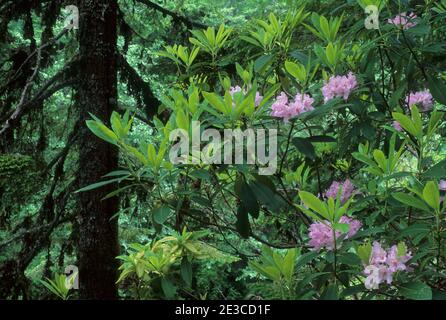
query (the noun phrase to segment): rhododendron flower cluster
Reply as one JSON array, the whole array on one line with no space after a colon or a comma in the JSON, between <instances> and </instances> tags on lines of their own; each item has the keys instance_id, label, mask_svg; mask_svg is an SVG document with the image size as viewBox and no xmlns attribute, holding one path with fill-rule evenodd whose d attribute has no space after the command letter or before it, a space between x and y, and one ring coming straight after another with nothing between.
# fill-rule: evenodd
<instances>
[{"instance_id":1,"label":"rhododendron flower cluster","mask_svg":"<svg viewBox=\"0 0 446 320\"><path fill-rule=\"evenodd\" d=\"M405 265L412 257L411 252L406 252L405 248L403 253L399 252L398 248L395 244L387 251L383 249L380 243L375 241L373 245L368 265L365 265L364 272L366 276L365 285L366 289L379 289L379 285L385 282L388 284L392 284L394 273L398 271L405 271L409 268Z\"/></svg>"},{"instance_id":2,"label":"rhododendron flower cluster","mask_svg":"<svg viewBox=\"0 0 446 320\"><path fill-rule=\"evenodd\" d=\"M405 12L398 15L391 19L388 19L388 23L392 24L393 25L401 27L405 30L406 30L413 27L417 25L417 24L414 20L418 17L414 13L410 13L408 16Z\"/></svg>"},{"instance_id":3,"label":"rhododendron flower cluster","mask_svg":"<svg viewBox=\"0 0 446 320\"><path fill-rule=\"evenodd\" d=\"M281 92L281 93L276 99L271 108L272 108L271 115L275 117L282 118L286 122L290 119L308 111L314 110L314 107L311 105L314 103L314 99L310 95L306 94L302 95L298 93L295 97L294 102L289 103L288 97L285 92Z\"/></svg>"},{"instance_id":4,"label":"rhododendron flower cluster","mask_svg":"<svg viewBox=\"0 0 446 320\"><path fill-rule=\"evenodd\" d=\"M334 181L326 191L325 193L325 197L327 198L331 198L336 199L338 193L341 187L342 189L340 196L341 203L344 204L353 194L355 190L355 188L351 181L347 179L343 182Z\"/></svg>"},{"instance_id":5,"label":"rhododendron flower cluster","mask_svg":"<svg viewBox=\"0 0 446 320\"><path fill-rule=\"evenodd\" d=\"M414 105L419 105L422 107L422 111L428 111L432 108L433 104L433 98L429 90L423 90L425 91L413 92L409 93L409 95L407 96L405 101L408 106L411 107Z\"/></svg>"},{"instance_id":6,"label":"rhododendron flower cluster","mask_svg":"<svg viewBox=\"0 0 446 320\"><path fill-rule=\"evenodd\" d=\"M332 99L337 97L341 97L345 100L347 100L350 94L358 85L356 77L351 71L345 76L332 76L327 83L323 86L322 91L324 98L325 103Z\"/></svg>"},{"instance_id":7,"label":"rhododendron flower cluster","mask_svg":"<svg viewBox=\"0 0 446 320\"><path fill-rule=\"evenodd\" d=\"M333 250L334 248L333 230L331 224L327 221L322 222L316 222L310 225L309 230L309 236L310 238L309 245L315 249L315 250L319 250L324 247L329 250ZM356 234L362 225L360 221L351 218L347 216L341 216L339 223L349 224L349 230L345 236L345 240L349 238ZM336 230L335 232L337 240L342 234L342 231Z\"/></svg>"},{"instance_id":8,"label":"rhododendron flower cluster","mask_svg":"<svg viewBox=\"0 0 446 320\"><path fill-rule=\"evenodd\" d=\"M243 94L247 95L247 91L242 89L241 87L237 85L238 86L232 87L231 86L229 92L233 98L235 94L239 92L243 92ZM255 98L255 105L256 107L259 106L263 99L263 97L257 90Z\"/></svg>"}]
</instances>

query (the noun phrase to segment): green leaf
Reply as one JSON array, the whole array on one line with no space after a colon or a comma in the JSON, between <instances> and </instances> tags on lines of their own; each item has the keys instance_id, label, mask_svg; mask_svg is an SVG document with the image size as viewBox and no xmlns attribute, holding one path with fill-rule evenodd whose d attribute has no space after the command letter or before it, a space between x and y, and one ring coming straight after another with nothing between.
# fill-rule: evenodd
<instances>
[{"instance_id":1,"label":"green leaf","mask_svg":"<svg viewBox=\"0 0 446 320\"><path fill-rule=\"evenodd\" d=\"M250 187L258 201L268 207L272 212L277 212L286 204L282 198L275 192L274 184L269 179L264 176L257 176L255 180L249 182Z\"/></svg>"},{"instance_id":2,"label":"green leaf","mask_svg":"<svg viewBox=\"0 0 446 320\"><path fill-rule=\"evenodd\" d=\"M421 210L429 212L430 210L424 202L420 199L414 196L405 193L399 192L397 193L392 194L393 197L400 202L409 206L414 207Z\"/></svg>"},{"instance_id":3,"label":"green leaf","mask_svg":"<svg viewBox=\"0 0 446 320\"><path fill-rule=\"evenodd\" d=\"M153 217L155 222L161 225L168 219L171 212L171 209L167 206L162 206L152 211Z\"/></svg>"},{"instance_id":4,"label":"green leaf","mask_svg":"<svg viewBox=\"0 0 446 320\"><path fill-rule=\"evenodd\" d=\"M328 220L331 220L329 215L327 206L318 198L311 193L304 191L299 191L299 196L302 201L306 206L319 214Z\"/></svg>"},{"instance_id":5,"label":"green leaf","mask_svg":"<svg viewBox=\"0 0 446 320\"><path fill-rule=\"evenodd\" d=\"M321 252L315 251L311 251L301 255L297 262L296 266L298 267L306 265L311 262L318 257L319 257L320 253Z\"/></svg>"},{"instance_id":6,"label":"green leaf","mask_svg":"<svg viewBox=\"0 0 446 320\"><path fill-rule=\"evenodd\" d=\"M403 114L393 112L395 113L392 113L393 118L400 124L403 129L413 136L418 136L418 133L416 128L414 124L411 119L407 116Z\"/></svg>"},{"instance_id":7,"label":"green leaf","mask_svg":"<svg viewBox=\"0 0 446 320\"><path fill-rule=\"evenodd\" d=\"M237 214L236 228L240 235L244 238L249 238L250 234L250 224L247 210L243 205L243 204L238 205Z\"/></svg>"},{"instance_id":8,"label":"green leaf","mask_svg":"<svg viewBox=\"0 0 446 320\"><path fill-rule=\"evenodd\" d=\"M87 120L86 123L87 126L90 130L93 133L98 137L112 144L117 144L118 138L114 132L108 128L102 123L100 121L92 120Z\"/></svg>"},{"instance_id":9,"label":"green leaf","mask_svg":"<svg viewBox=\"0 0 446 320\"><path fill-rule=\"evenodd\" d=\"M372 250L372 244L369 242L367 242L367 243L363 245L359 245L357 249L357 254L361 260L365 265L368 265L369 263Z\"/></svg>"},{"instance_id":10,"label":"green leaf","mask_svg":"<svg viewBox=\"0 0 446 320\"><path fill-rule=\"evenodd\" d=\"M294 269L297 255L298 255L298 250L295 248L288 250L283 260L282 270L285 277L288 281L291 281L294 273Z\"/></svg>"},{"instance_id":11,"label":"green leaf","mask_svg":"<svg viewBox=\"0 0 446 320\"><path fill-rule=\"evenodd\" d=\"M162 278L161 282L161 286L166 298L170 299L174 298L177 289L173 283L169 280L165 278Z\"/></svg>"},{"instance_id":12,"label":"green leaf","mask_svg":"<svg viewBox=\"0 0 446 320\"><path fill-rule=\"evenodd\" d=\"M435 178L439 179L440 178L444 178L446 175L446 159L444 160L443 160L433 166L424 173L423 176L427 178Z\"/></svg>"},{"instance_id":13,"label":"green leaf","mask_svg":"<svg viewBox=\"0 0 446 320\"><path fill-rule=\"evenodd\" d=\"M298 151L305 155L307 157L313 160L314 159L316 158L316 155L314 147L311 142L308 139L296 137L292 139L293 146L294 145L295 145Z\"/></svg>"},{"instance_id":14,"label":"green leaf","mask_svg":"<svg viewBox=\"0 0 446 320\"><path fill-rule=\"evenodd\" d=\"M428 85L428 87L434 99L441 103L441 104L446 105L446 85L441 80L437 79L430 75L427 75Z\"/></svg>"},{"instance_id":15,"label":"green leaf","mask_svg":"<svg viewBox=\"0 0 446 320\"><path fill-rule=\"evenodd\" d=\"M305 68L302 64L298 64L290 61L286 61L285 64L285 68L289 74L290 74L297 80L301 83L304 83L306 79L307 75Z\"/></svg>"},{"instance_id":16,"label":"green leaf","mask_svg":"<svg viewBox=\"0 0 446 320\"><path fill-rule=\"evenodd\" d=\"M347 233L349 230L349 224L345 223L335 223L333 226L335 230L341 231L343 233Z\"/></svg>"},{"instance_id":17,"label":"green leaf","mask_svg":"<svg viewBox=\"0 0 446 320\"><path fill-rule=\"evenodd\" d=\"M308 137L307 140L312 143L334 143L338 141L334 138L330 136L310 136L312 137Z\"/></svg>"},{"instance_id":18,"label":"green leaf","mask_svg":"<svg viewBox=\"0 0 446 320\"><path fill-rule=\"evenodd\" d=\"M251 188L250 187L244 180L240 175L236 180L235 187L235 192L236 194L240 199L242 203L249 213L254 219L258 219L259 213L260 208L255 195Z\"/></svg>"},{"instance_id":19,"label":"green leaf","mask_svg":"<svg viewBox=\"0 0 446 320\"><path fill-rule=\"evenodd\" d=\"M189 260L185 257L183 257L181 264L181 274L182 278L186 284L190 287L192 284L192 266Z\"/></svg>"},{"instance_id":20,"label":"green leaf","mask_svg":"<svg viewBox=\"0 0 446 320\"><path fill-rule=\"evenodd\" d=\"M118 177L120 178L110 179L112 180L103 181L92 184L80 189L75 191L75 193L85 192L88 191L99 188L103 186L111 184L115 182L119 182L123 180L124 178L122 177Z\"/></svg>"},{"instance_id":21,"label":"green leaf","mask_svg":"<svg viewBox=\"0 0 446 320\"><path fill-rule=\"evenodd\" d=\"M339 300L339 297L338 288L336 284L331 284L325 289L320 298L322 300Z\"/></svg>"},{"instance_id":22,"label":"green leaf","mask_svg":"<svg viewBox=\"0 0 446 320\"><path fill-rule=\"evenodd\" d=\"M275 56L272 54L266 54L268 55L263 55L256 59L254 63L254 71L258 73L260 72L261 73L269 64L273 59Z\"/></svg>"},{"instance_id":23,"label":"green leaf","mask_svg":"<svg viewBox=\"0 0 446 320\"><path fill-rule=\"evenodd\" d=\"M423 197L425 201L429 206L437 211L441 210L440 209L440 197L438 185L434 182L433 181L429 181L426 185L423 190Z\"/></svg>"},{"instance_id":24,"label":"green leaf","mask_svg":"<svg viewBox=\"0 0 446 320\"><path fill-rule=\"evenodd\" d=\"M213 107L219 111L224 114L227 114L227 110L225 104L221 98L214 93L204 92L203 91L203 95L206 101L208 101Z\"/></svg>"},{"instance_id":25,"label":"green leaf","mask_svg":"<svg viewBox=\"0 0 446 320\"><path fill-rule=\"evenodd\" d=\"M349 252L342 254L339 257L339 261L340 263L353 266L362 264L361 263L361 259L356 254Z\"/></svg>"},{"instance_id":26,"label":"green leaf","mask_svg":"<svg viewBox=\"0 0 446 320\"><path fill-rule=\"evenodd\" d=\"M405 297L409 299L418 300L431 300L432 298L432 290L429 286L422 282L418 281L414 281L403 285L399 287L399 293Z\"/></svg>"},{"instance_id":27,"label":"green leaf","mask_svg":"<svg viewBox=\"0 0 446 320\"><path fill-rule=\"evenodd\" d=\"M373 152L373 156L376 162L384 173L385 172L387 171L387 160L384 154L381 150L374 150Z\"/></svg>"},{"instance_id":28,"label":"green leaf","mask_svg":"<svg viewBox=\"0 0 446 320\"><path fill-rule=\"evenodd\" d=\"M178 109L176 112L176 124L178 127L179 128L184 130L189 131L189 121L188 117L185 112L181 109Z\"/></svg>"}]
</instances>

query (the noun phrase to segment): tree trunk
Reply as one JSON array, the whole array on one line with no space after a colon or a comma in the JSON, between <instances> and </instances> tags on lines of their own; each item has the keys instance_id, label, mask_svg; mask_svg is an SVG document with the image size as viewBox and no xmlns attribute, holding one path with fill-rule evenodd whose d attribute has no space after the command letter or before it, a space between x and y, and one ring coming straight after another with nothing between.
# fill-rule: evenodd
<instances>
[{"instance_id":1,"label":"tree trunk","mask_svg":"<svg viewBox=\"0 0 446 320\"><path fill-rule=\"evenodd\" d=\"M79 79L80 83L77 92L77 100L80 116L83 121L89 118L89 112L108 123L112 111L117 108L117 82L116 59L117 25L117 0L81 0L79 9L80 17L80 58ZM117 299L117 291L115 283L117 279L117 262L116 257L119 253L117 218L111 219L118 211L118 201L116 197L102 201L101 199L115 187L111 186L80 194L78 259L79 275L79 298L84 299ZM83 125L80 134L78 179L79 185L83 187L99 181L102 176L116 169L118 161L118 152L115 147L97 138Z\"/></svg>"}]
</instances>

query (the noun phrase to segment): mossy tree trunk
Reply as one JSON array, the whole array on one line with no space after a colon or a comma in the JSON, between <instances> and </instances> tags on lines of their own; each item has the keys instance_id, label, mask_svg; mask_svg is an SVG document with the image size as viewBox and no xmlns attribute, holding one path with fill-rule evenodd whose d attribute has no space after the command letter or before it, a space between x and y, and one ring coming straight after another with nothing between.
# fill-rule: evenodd
<instances>
[{"instance_id":1,"label":"mossy tree trunk","mask_svg":"<svg viewBox=\"0 0 446 320\"><path fill-rule=\"evenodd\" d=\"M117 81L116 58L117 26L117 0L82 0L79 7L80 17L80 28L79 32L80 50L79 86L77 92L77 100L80 116L83 121L89 118L89 112L108 123L112 111L117 108ZM118 296L115 282L117 278L117 262L116 257L119 253L117 218L111 219L118 212L118 201L116 197L102 201L101 199L116 186L108 188L102 188L80 194L78 258L79 268L79 282L80 288L79 295L81 299L114 299ZM78 180L79 186L83 187L99 181L102 176L116 169L118 162L118 154L115 147L95 137L83 124L80 134Z\"/></svg>"}]
</instances>

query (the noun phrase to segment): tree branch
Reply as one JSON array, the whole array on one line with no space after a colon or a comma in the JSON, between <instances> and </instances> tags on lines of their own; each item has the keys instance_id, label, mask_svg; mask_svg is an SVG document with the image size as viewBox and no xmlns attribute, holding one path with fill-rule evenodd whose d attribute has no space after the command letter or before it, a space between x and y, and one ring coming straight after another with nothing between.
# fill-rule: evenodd
<instances>
[{"instance_id":1,"label":"tree branch","mask_svg":"<svg viewBox=\"0 0 446 320\"><path fill-rule=\"evenodd\" d=\"M155 10L160 12L164 15L168 15L172 17L174 21L182 23L191 30L193 27L202 29L206 29L208 26L202 23L194 21L184 16L182 16L174 12L164 8L157 4L151 1L147 0L136 0L139 2Z\"/></svg>"},{"instance_id":2,"label":"tree branch","mask_svg":"<svg viewBox=\"0 0 446 320\"><path fill-rule=\"evenodd\" d=\"M118 54L118 68L120 76L122 81L127 83L130 93L134 96L141 102L141 98L145 106L145 110L148 118L151 118L157 114L158 108L161 103L155 96L152 91L149 83L142 79L136 70L130 65L126 59L122 54Z\"/></svg>"}]
</instances>

